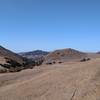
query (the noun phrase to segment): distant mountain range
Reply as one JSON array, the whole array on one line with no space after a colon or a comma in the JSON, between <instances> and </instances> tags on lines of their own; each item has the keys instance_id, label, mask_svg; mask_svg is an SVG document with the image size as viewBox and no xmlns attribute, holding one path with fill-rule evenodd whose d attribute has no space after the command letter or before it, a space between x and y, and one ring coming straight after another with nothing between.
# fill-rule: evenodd
<instances>
[{"instance_id":1,"label":"distant mountain range","mask_svg":"<svg viewBox=\"0 0 100 100\"><path fill-rule=\"evenodd\" d=\"M25 52L19 53L20 56L25 57L29 59L33 59L34 60L41 57L45 56L49 54L49 52L40 50L34 50L36 51Z\"/></svg>"},{"instance_id":2,"label":"distant mountain range","mask_svg":"<svg viewBox=\"0 0 100 100\"><path fill-rule=\"evenodd\" d=\"M17 54L1 46L0 47L0 72L4 72L8 71L13 72L19 71L24 69L33 68L34 66L38 66L42 64L42 63L45 64L52 64L65 62L70 61L77 61L75 60L80 61L80 60L88 57L91 58L100 58L100 52L96 53L86 53L73 49L69 48L65 49L59 49L52 52L50 52L39 50L32 51L28 52L24 52L20 53Z\"/></svg>"},{"instance_id":3,"label":"distant mountain range","mask_svg":"<svg viewBox=\"0 0 100 100\"><path fill-rule=\"evenodd\" d=\"M97 52L97 54L100 54L100 52Z\"/></svg>"}]
</instances>

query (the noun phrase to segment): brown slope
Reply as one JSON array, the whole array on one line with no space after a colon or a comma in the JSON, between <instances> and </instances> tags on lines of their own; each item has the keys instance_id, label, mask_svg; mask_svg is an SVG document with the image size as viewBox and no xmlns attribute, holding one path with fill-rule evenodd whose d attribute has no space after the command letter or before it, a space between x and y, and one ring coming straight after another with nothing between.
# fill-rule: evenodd
<instances>
[{"instance_id":1,"label":"brown slope","mask_svg":"<svg viewBox=\"0 0 100 100\"><path fill-rule=\"evenodd\" d=\"M34 70L30 70L24 71L18 74L16 74L2 75L1 74L0 79L2 83L3 78L8 78L8 80L13 80L16 82L13 82L4 86L0 87L0 100L100 100L100 63L100 59L96 59L88 62L82 63L75 63L68 65L63 65L65 64L59 65L55 65L51 67L51 66L47 68L48 67L41 68L42 72L37 72L37 75L34 76ZM15 76L15 80L13 79ZM61 66L63 67L60 67Z\"/></svg>"},{"instance_id":2,"label":"brown slope","mask_svg":"<svg viewBox=\"0 0 100 100\"><path fill-rule=\"evenodd\" d=\"M0 73L10 72L8 71L13 72L19 71L23 69L23 66L22 66L24 62L25 62L23 58L15 53L1 46L0 47Z\"/></svg>"},{"instance_id":3,"label":"brown slope","mask_svg":"<svg viewBox=\"0 0 100 100\"><path fill-rule=\"evenodd\" d=\"M0 47L0 57L7 58L9 58L16 61L20 63L23 63L23 61L22 57L15 53L1 46Z\"/></svg>"},{"instance_id":4,"label":"brown slope","mask_svg":"<svg viewBox=\"0 0 100 100\"><path fill-rule=\"evenodd\" d=\"M71 61L76 59L80 59L86 57L87 56L86 53L81 52L73 49L60 49L62 50L57 50L48 54L45 58L46 62L53 61L53 60L55 61L59 60L57 61Z\"/></svg>"},{"instance_id":5,"label":"brown slope","mask_svg":"<svg viewBox=\"0 0 100 100\"><path fill-rule=\"evenodd\" d=\"M100 54L94 53L87 53L87 56L91 58L95 58L93 59L97 58L100 58Z\"/></svg>"}]
</instances>

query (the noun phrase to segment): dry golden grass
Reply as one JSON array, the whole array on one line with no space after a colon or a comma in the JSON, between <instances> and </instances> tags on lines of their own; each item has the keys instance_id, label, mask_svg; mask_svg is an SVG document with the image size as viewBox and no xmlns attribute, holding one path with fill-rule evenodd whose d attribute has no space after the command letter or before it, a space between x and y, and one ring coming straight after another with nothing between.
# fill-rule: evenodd
<instances>
[{"instance_id":1,"label":"dry golden grass","mask_svg":"<svg viewBox=\"0 0 100 100\"><path fill-rule=\"evenodd\" d=\"M87 62L76 62L52 65L48 66L44 65L40 67L37 67L31 70L26 70L18 73L14 73L0 74L0 100L100 100L100 57L99 59L95 59Z\"/></svg>"}]
</instances>

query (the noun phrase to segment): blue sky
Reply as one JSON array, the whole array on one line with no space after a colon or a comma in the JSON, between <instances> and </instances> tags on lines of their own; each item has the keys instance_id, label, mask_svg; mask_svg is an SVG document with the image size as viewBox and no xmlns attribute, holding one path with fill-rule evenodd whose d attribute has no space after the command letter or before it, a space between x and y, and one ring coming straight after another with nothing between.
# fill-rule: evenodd
<instances>
[{"instance_id":1,"label":"blue sky","mask_svg":"<svg viewBox=\"0 0 100 100\"><path fill-rule=\"evenodd\" d=\"M100 50L100 44L99 46L100 40L100 0L0 0L0 45L1 45L16 52L29 51L38 49L47 50L51 50L65 48L73 48L84 51L96 51Z\"/></svg>"}]
</instances>

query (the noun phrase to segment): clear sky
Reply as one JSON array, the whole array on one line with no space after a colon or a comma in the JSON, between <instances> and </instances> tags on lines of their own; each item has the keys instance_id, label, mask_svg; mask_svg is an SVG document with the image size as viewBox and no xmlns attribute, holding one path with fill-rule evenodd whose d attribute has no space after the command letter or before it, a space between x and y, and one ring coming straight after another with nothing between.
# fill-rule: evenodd
<instances>
[{"instance_id":1,"label":"clear sky","mask_svg":"<svg viewBox=\"0 0 100 100\"><path fill-rule=\"evenodd\" d=\"M16 52L29 51L38 49L47 50L52 50L62 48L73 48L78 49L84 51L96 51L100 50L100 0L0 0L0 45L1 45Z\"/></svg>"}]
</instances>

